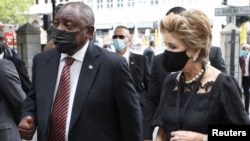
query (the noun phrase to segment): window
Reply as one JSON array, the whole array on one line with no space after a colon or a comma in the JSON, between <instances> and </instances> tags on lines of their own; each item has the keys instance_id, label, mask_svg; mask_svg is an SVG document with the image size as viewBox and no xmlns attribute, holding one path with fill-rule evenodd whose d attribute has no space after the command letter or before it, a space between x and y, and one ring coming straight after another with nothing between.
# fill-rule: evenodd
<instances>
[{"instance_id":1,"label":"window","mask_svg":"<svg viewBox=\"0 0 250 141\"><path fill-rule=\"evenodd\" d=\"M151 0L150 5L154 6L159 4L159 1L157 0Z\"/></svg>"},{"instance_id":2,"label":"window","mask_svg":"<svg viewBox=\"0 0 250 141\"><path fill-rule=\"evenodd\" d=\"M103 9L103 0L97 0L97 9Z\"/></svg>"},{"instance_id":3,"label":"window","mask_svg":"<svg viewBox=\"0 0 250 141\"><path fill-rule=\"evenodd\" d=\"M128 8L133 8L135 5L135 0L128 0L128 6L127 4Z\"/></svg>"},{"instance_id":4,"label":"window","mask_svg":"<svg viewBox=\"0 0 250 141\"><path fill-rule=\"evenodd\" d=\"M90 6L88 7L92 7L90 8L93 9L93 0L87 0L86 4Z\"/></svg>"},{"instance_id":5,"label":"window","mask_svg":"<svg viewBox=\"0 0 250 141\"><path fill-rule=\"evenodd\" d=\"M117 0L117 8L120 9L124 8L124 0Z\"/></svg>"},{"instance_id":6,"label":"window","mask_svg":"<svg viewBox=\"0 0 250 141\"><path fill-rule=\"evenodd\" d=\"M113 0L107 0L107 9L112 9L113 7Z\"/></svg>"},{"instance_id":7,"label":"window","mask_svg":"<svg viewBox=\"0 0 250 141\"><path fill-rule=\"evenodd\" d=\"M139 5L146 5L147 1L148 0L139 0Z\"/></svg>"}]
</instances>

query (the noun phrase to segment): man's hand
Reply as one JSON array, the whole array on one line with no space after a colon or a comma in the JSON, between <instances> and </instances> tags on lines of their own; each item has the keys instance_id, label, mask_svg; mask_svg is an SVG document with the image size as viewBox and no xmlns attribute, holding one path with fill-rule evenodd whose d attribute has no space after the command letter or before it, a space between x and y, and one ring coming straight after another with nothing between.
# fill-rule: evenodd
<instances>
[{"instance_id":1,"label":"man's hand","mask_svg":"<svg viewBox=\"0 0 250 141\"><path fill-rule=\"evenodd\" d=\"M35 124L34 120L32 116L27 116L23 118L20 122L18 126L18 129L22 139L29 140L31 140L32 139L35 132Z\"/></svg>"}]
</instances>

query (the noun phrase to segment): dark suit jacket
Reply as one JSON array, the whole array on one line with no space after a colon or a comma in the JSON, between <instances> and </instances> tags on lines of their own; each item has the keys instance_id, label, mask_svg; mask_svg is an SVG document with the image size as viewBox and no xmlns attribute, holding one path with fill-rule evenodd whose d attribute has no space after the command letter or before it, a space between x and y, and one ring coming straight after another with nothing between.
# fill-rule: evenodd
<instances>
[{"instance_id":1,"label":"dark suit jacket","mask_svg":"<svg viewBox=\"0 0 250 141\"><path fill-rule=\"evenodd\" d=\"M147 97L146 95L146 99L145 106L143 116L143 131L144 139L152 139L152 134L154 129L155 128L151 126L151 121L158 106L162 89L162 84L163 86L166 77L169 73L170 72L166 72L162 64L164 58L164 54L162 53L160 54L155 56L151 74L151 79L149 85L149 91ZM218 47L211 47L210 49L209 58L211 65L223 72L227 72L226 69L224 60L222 57L221 49Z\"/></svg>"},{"instance_id":2,"label":"dark suit jacket","mask_svg":"<svg viewBox=\"0 0 250 141\"><path fill-rule=\"evenodd\" d=\"M151 69L153 65L153 61L154 57L155 56L154 51L151 47L147 47L143 52L143 55L147 56L148 60L148 61L150 68Z\"/></svg>"},{"instance_id":3,"label":"dark suit jacket","mask_svg":"<svg viewBox=\"0 0 250 141\"><path fill-rule=\"evenodd\" d=\"M239 64L242 71L242 66L244 62L243 63L244 56L240 56L239 59ZM248 72L250 72L250 63L248 63ZM248 61L250 62L250 60L245 60ZM243 74L242 73L242 75L243 75Z\"/></svg>"},{"instance_id":4,"label":"dark suit jacket","mask_svg":"<svg viewBox=\"0 0 250 141\"><path fill-rule=\"evenodd\" d=\"M244 56L240 56L239 59L239 64L241 69L242 69L243 61Z\"/></svg>"},{"instance_id":5,"label":"dark suit jacket","mask_svg":"<svg viewBox=\"0 0 250 141\"><path fill-rule=\"evenodd\" d=\"M130 67L131 74L135 82L135 87L140 97L140 103L143 108L145 104L145 98L148 91L149 82L150 78L150 74L151 72L148 64L147 59L145 56L137 54L130 52L129 63L129 69Z\"/></svg>"},{"instance_id":6,"label":"dark suit jacket","mask_svg":"<svg viewBox=\"0 0 250 141\"><path fill-rule=\"evenodd\" d=\"M15 68L16 68L21 81L22 89L25 91L26 95L29 91L30 86L31 88L31 82L29 78L28 74L23 61L19 59L14 57L8 56L5 54L4 53L4 58L9 60L13 62L15 66Z\"/></svg>"},{"instance_id":7,"label":"dark suit jacket","mask_svg":"<svg viewBox=\"0 0 250 141\"><path fill-rule=\"evenodd\" d=\"M139 97L135 89L133 80L130 74L127 62L124 57L99 47L90 42L83 62L76 90L70 122L68 140L71 141L142 141L142 115L139 101ZM58 71L60 56L60 52L55 48L38 54L33 58L32 77L32 86L27 98L24 103L22 117L29 115L34 116L37 124L37 129L38 141L47 141L51 109Z\"/></svg>"},{"instance_id":8,"label":"dark suit jacket","mask_svg":"<svg viewBox=\"0 0 250 141\"><path fill-rule=\"evenodd\" d=\"M243 61L244 56L240 56L239 59L239 64L241 69L242 69ZM250 71L250 64L249 62L248 71L249 73ZM250 61L249 59L248 61ZM246 61L247 61L247 60L246 59Z\"/></svg>"},{"instance_id":9,"label":"dark suit jacket","mask_svg":"<svg viewBox=\"0 0 250 141\"><path fill-rule=\"evenodd\" d=\"M149 91L146 97L145 107L143 113L143 130L144 139L152 139L152 134L154 129L151 125L151 121L157 108L160 98L160 94L165 77L170 73L166 71L165 70L162 64L164 58L164 54L162 53L160 54L155 56L154 58L151 75L151 78L149 82Z\"/></svg>"},{"instance_id":10,"label":"dark suit jacket","mask_svg":"<svg viewBox=\"0 0 250 141\"><path fill-rule=\"evenodd\" d=\"M17 126L20 120L21 110L22 104L26 96L26 95L22 89L19 77L14 65L11 61L4 59L0 59L0 111L0 140L3 141L21 141L21 138L18 131Z\"/></svg>"},{"instance_id":11,"label":"dark suit jacket","mask_svg":"<svg viewBox=\"0 0 250 141\"><path fill-rule=\"evenodd\" d=\"M226 73L227 73L227 72L224 59L222 57L222 52L220 47L212 46L210 47L209 58L211 65L223 72Z\"/></svg>"}]
</instances>

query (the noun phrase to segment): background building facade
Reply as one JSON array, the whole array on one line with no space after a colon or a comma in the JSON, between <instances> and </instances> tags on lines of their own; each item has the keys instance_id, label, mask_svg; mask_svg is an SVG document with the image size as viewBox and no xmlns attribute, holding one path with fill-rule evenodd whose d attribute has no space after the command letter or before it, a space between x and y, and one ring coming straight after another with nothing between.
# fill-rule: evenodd
<instances>
[{"instance_id":1,"label":"background building facade","mask_svg":"<svg viewBox=\"0 0 250 141\"><path fill-rule=\"evenodd\" d=\"M133 45L139 44L143 46L148 45L150 40L156 40L156 46L162 46L162 42L161 37L158 32L158 26L159 22L165 15L167 11L171 8L175 6L182 6L186 8L186 9L195 8L199 9L203 11L208 15L210 19L213 32L213 45L220 46L220 32L223 26L227 24L226 17L216 17L214 11L215 13L215 8L221 7L225 7L225 5L222 5L223 0L51 0L34 0L34 5L30 7L30 11L29 12L30 18L29 22L35 26L39 27L43 27L44 18L48 18L51 20L53 19L53 15L52 2L55 2L55 6L61 3L66 3L72 1L78 1L83 2L89 5L93 10L95 14L96 24L96 31L95 38L97 43L102 46L104 44L110 44L113 31L117 25L124 25L129 28L133 38ZM41 28L41 39L42 44L46 44L47 40L47 33ZM234 0L237 5L249 5L249 0ZM227 2L233 3L232 0ZM43 16L48 15L50 16Z\"/></svg>"}]
</instances>

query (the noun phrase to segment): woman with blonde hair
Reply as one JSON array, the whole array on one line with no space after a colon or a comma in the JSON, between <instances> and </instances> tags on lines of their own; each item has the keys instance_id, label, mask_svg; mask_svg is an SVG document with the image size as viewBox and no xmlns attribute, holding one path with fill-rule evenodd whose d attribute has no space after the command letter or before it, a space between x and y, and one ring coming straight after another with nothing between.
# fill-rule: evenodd
<instances>
[{"instance_id":1,"label":"woman with blonde hair","mask_svg":"<svg viewBox=\"0 0 250 141\"><path fill-rule=\"evenodd\" d=\"M156 141L203 141L207 139L208 129L208 125L214 124L217 125L227 124L236 125L250 124L249 118L244 108L241 98L241 90L237 82L234 77L222 72L210 65L209 61L208 61L212 35L209 18L201 11L196 9L184 11L180 14L171 13L160 21L160 31L163 35L163 37L166 47L164 54L163 64L166 71L173 72L167 76L162 90L160 102L153 121L153 126L159 126Z\"/></svg>"}]
</instances>

